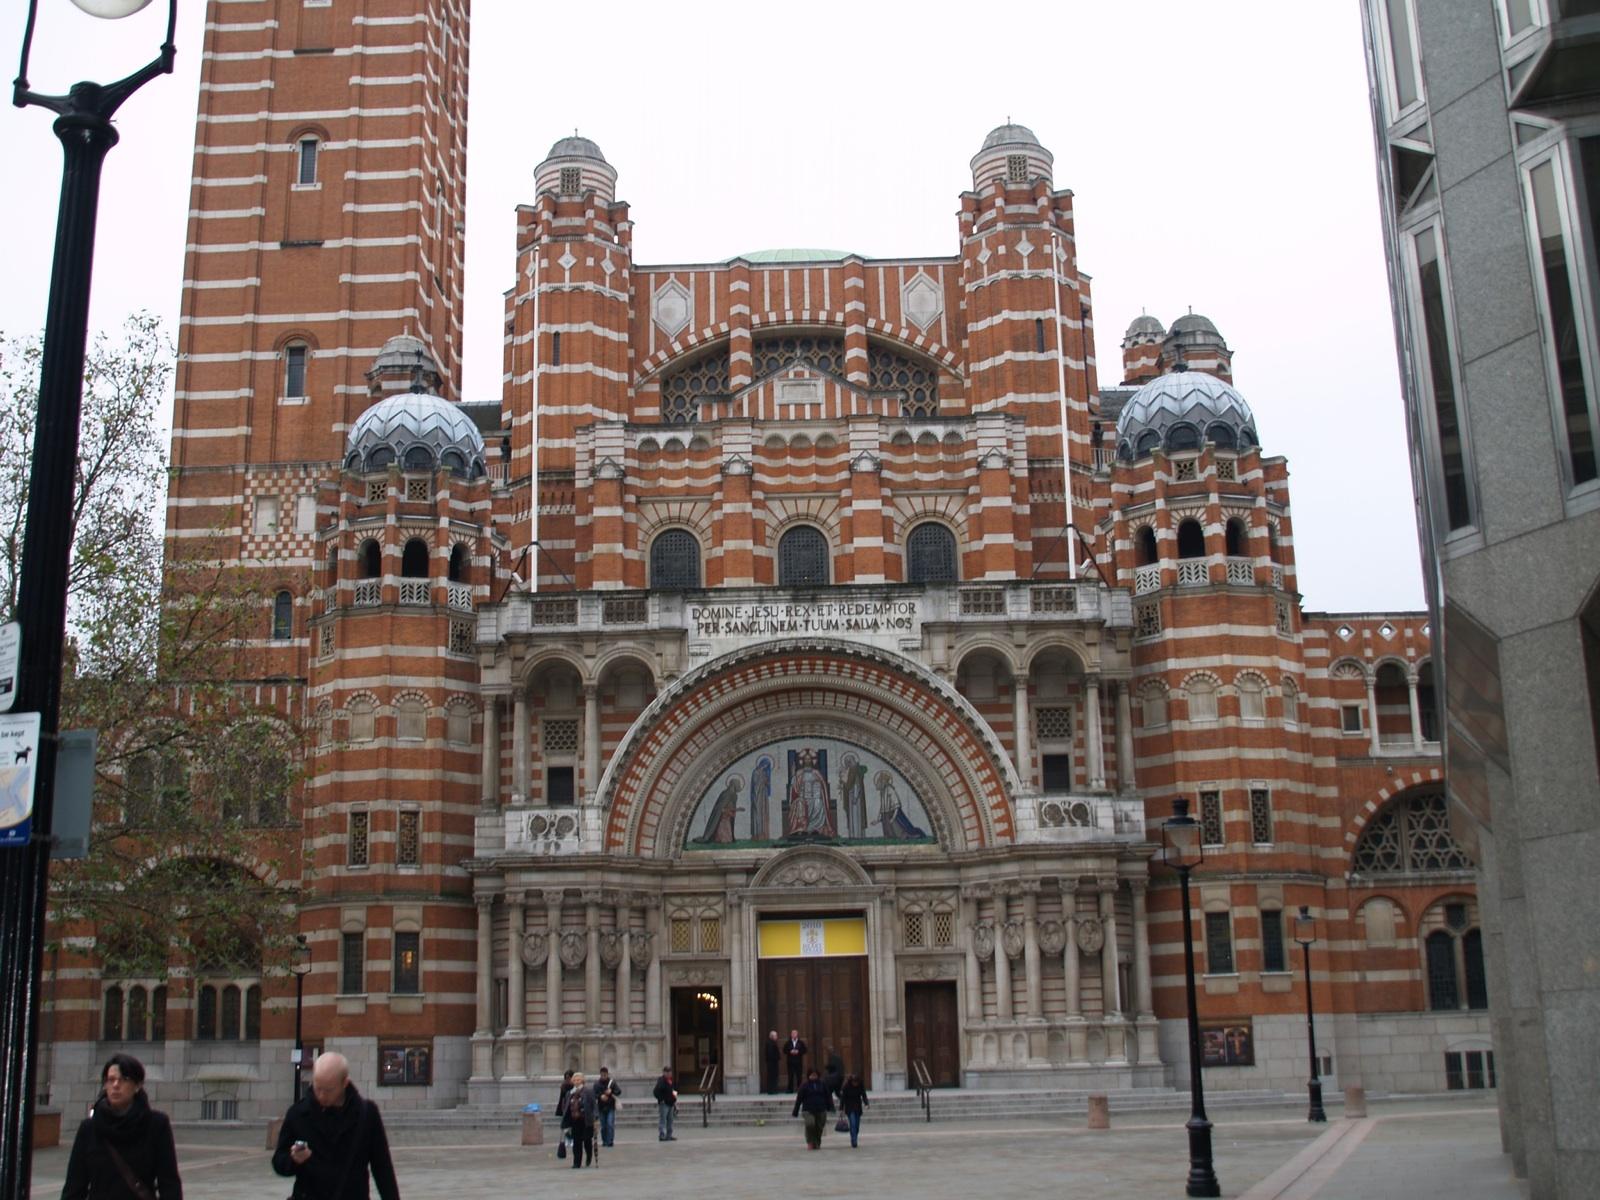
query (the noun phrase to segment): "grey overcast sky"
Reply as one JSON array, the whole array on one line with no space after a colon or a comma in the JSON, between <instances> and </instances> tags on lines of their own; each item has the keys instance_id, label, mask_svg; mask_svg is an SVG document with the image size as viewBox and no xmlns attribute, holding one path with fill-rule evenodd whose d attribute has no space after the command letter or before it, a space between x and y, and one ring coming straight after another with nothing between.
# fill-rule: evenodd
<instances>
[{"instance_id":1,"label":"grey overcast sky","mask_svg":"<svg viewBox=\"0 0 1600 1200\"><path fill-rule=\"evenodd\" d=\"M1308 609L1358 611L1421 607L1423 598L1380 226L1358 5L1352 2L1142 0L1109 4L1072 0L996 7L926 2L561 5L478 0L472 14L464 395L481 400L499 395L501 293L513 282L514 205L532 199L532 169L556 139L575 128L600 143L632 208L637 263L705 262L776 246L830 247L876 256L956 254L958 193L970 186L969 160L990 128L1010 118L1031 127L1055 158L1055 186L1074 191L1080 264L1092 276L1100 382L1119 383L1121 332L1143 310L1167 323L1191 308L1212 318L1235 352L1235 383L1255 410L1265 451L1289 458L1298 573ZM176 330L204 4L180 0L179 69L126 104L103 184L91 328L112 330L130 310L148 308ZM12 182L0 200L7 285L0 295L0 330L22 334L42 327L61 161L46 112L7 108L1 120ZM111 78L159 44L162 2L123 22L91 21L60 0L44 0L31 77L38 90L62 90L74 78ZM0 43L9 58L20 47L22 4L7 5Z\"/></svg>"}]
</instances>

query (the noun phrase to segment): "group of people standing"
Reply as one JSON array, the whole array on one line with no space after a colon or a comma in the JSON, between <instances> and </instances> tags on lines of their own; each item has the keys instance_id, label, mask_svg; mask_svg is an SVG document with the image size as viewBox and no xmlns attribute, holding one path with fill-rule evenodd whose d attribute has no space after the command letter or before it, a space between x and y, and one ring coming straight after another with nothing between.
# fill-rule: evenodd
<instances>
[{"instance_id":1,"label":"group of people standing","mask_svg":"<svg viewBox=\"0 0 1600 1200\"><path fill-rule=\"evenodd\" d=\"M582 1073L571 1069L565 1071L557 1105L563 1138L557 1156L565 1156L570 1147L573 1168L595 1165L596 1136L602 1149L614 1146L615 1114L621 1102L622 1088L603 1065L595 1081L589 1085Z\"/></svg>"},{"instance_id":2,"label":"group of people standing","mask_svg":"<svg viewBox=\"0 0 1600 1200\"><path fill-rule=\"evenodd\" d=\"M831 1043L824 1043L822 1070L814 1066L807 1070L804 1065L809 1048L796 1029L792 1029L787 1040L780 1041L777 1030L770 1031L764 1050L768 1094L778 1092L779 1062L787 1064L788 1090L796 1096L792 1116L799 1116L804 1110L807 1145L813 1150L819 1149L828 1115L835 1111L835 1099L841 1116L836 1131L849 1131L852 1149L857 1147L863 1109L871 1105L863 1081L856 1074L846 1074L842 1057Z\"/></svg>"}]
</instances>

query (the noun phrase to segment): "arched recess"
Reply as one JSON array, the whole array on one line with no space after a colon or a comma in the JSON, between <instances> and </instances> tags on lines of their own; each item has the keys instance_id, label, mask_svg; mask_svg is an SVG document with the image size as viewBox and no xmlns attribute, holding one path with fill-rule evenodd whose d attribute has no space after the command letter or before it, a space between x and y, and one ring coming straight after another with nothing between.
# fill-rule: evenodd
<instances>
[{"instance_id":1,"label":"arched recess","mask_svg":"<svg viewBox=\"0 0 1600 1200\"><path fill-rule=\"evenodd\" d=\"M931 832L946 852L1008 844L1014 836L1013 798L1020 789L1014 768L980 716L948 684L924 668L889 651L823 639L760 644L725 655L678 679L637 718L601 780L597 798L605 814L605 850L660 859L679 855L691 815L719 771L766 740L796 735L840 738L860 744L895 767L914 787L934 827Z\"/></svg>"}]
</instances>

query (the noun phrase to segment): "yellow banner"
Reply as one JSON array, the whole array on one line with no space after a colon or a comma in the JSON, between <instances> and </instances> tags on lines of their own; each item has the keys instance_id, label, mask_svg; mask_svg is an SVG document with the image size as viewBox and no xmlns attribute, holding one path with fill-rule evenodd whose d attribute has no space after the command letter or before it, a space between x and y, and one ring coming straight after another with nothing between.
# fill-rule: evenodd
<instances>
[{"instance_id":1,"label":"yellow banner","mask_svg":"<svg viewBox=\"0 0 1600 1200\"><path fill-rule=\"evenodd\" d=\"M866 954L866 927L864 917L788 920L762 920L758 926L759 958L775 958L861 956Z\"/></svg>"}]
</instances>

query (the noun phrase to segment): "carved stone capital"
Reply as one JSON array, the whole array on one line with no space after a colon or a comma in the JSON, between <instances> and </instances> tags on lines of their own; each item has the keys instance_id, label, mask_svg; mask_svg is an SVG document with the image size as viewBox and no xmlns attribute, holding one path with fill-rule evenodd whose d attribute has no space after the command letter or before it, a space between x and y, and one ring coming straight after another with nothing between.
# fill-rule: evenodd
<instances>
[{"instance_id":1,"label":"carved stone capital","mask_svg":"<svg viewBox=\"0 0 1600 1200\"><path fill-rule=\"evenodd\" d=\"M587 888L582 890L581 895L582 902L587 906L598 906L607 901L608 893L598 888Z\"/></svg>"},{"instance_id":2,"label":"carved stone capital","mask_svg":"<svg viewBox=\"0 0 1600 1200\"><path fill-rule=\"evenodd\" d=\"M1034 878L1017 881L1016 885L1018 893L1024 896L1037 895L1041 892L1042 880Z\"/></svg>"},{"instance_id":3,"label":"carved stone capital","mask_svg":"<svg viewBox=\"0 0 1600 1200\"><path fill-rule=\"evenodd\" d=\"M497 897L492 894L484 894L480 893L475 895L474 900L476 907L480 913L492 912Z\"/></svg>"},{"instance_id":4,"label":"carved stone capital","mask_svg":"<svg viewBox=\"0 0 1600 1200\"><path fill-rule=\"evenodd\" d=\"M504 898L507 905L513 908L519 908L524 905L526 898L526 893L519 889L517 890L509 890L505 893Z\"/></svg>"},{"instance_id":5,"label":"carved stone capital","mask_svg":"<svg viewBox=\"0 0 1600 1200\"><path fill-rule=\"evenodd\" d=\"M547 907L558 910L565 900L565 890L558 888L542 890L542 897Z\"/></svg>"}]
</instances>

